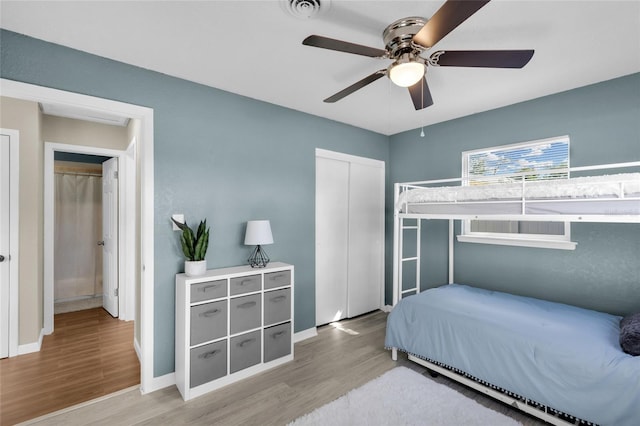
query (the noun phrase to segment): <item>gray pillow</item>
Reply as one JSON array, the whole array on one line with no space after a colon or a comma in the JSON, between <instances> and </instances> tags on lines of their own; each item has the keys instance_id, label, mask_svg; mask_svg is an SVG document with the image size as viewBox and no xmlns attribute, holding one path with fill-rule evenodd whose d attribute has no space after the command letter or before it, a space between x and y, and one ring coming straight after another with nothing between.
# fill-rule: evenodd
<instances>
[{"instance_id":1,"label":"gray pillow","mask_svg":"<svg viewBox=\"0 0 640 426\"><path fill-rule=\"evenodd\" d=\"M624 317L620 322L620 331L619 342L623 351L631 355L636 356L640 355L640 312L635 314Z\"/></svg>"}]
</instances>

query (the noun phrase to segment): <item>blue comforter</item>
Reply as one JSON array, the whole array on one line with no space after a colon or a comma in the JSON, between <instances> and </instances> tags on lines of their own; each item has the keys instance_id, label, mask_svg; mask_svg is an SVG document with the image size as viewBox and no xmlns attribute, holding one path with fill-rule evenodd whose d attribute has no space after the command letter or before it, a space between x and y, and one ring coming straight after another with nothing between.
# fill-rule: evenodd
<instances>
[{"instance_id":1,"label":"blue comforter","mask_svg":"<svg viewBox=\"0 0 640 426\"><path fill-rule=\"evenodd\" d=\"M603 425L640 425L640 358L623 353L618 342L620 317L557 303L470 287L464 285L452 284L428 290L404 299L394 307L388 318L385 346L443 363L497 386L579 418Z\"/></svg>"}]
</instances>

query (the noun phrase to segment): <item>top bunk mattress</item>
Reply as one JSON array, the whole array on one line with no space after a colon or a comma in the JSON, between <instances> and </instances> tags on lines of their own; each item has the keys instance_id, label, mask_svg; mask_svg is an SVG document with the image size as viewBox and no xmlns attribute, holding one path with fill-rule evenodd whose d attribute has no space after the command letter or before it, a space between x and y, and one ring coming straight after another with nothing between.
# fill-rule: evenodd
<instances>
[{"instance_id":1,"label":"top bunk mattress","mask_svg":"<svg viewBox=\"0 0 640 426\"><path fill-rule=\"evenodd\" d=\"M417 187L407 185L407 189L401 192L396 203L396 209L402 213L435 214L522 215L566 214L573 215L583 214L604 215L640 215L640 173L625 173L620 174L563 179L491 184L463 186Z\"/></svg>"},{"instance_id":2,"label":"top bunk mattress","mask_svg":"<svg viewBox=\"0 0 640 426\"><path fill-rule=\"evenodd\" d=\"M479 379L574 416L603 425L636 425L640 415L640 358L623 353L618 342L620 317L567 305L455 284L451 284L436 288L402 299L388 316L385 347L393 348L461 370Z\"/></svg>"}]
</instances>

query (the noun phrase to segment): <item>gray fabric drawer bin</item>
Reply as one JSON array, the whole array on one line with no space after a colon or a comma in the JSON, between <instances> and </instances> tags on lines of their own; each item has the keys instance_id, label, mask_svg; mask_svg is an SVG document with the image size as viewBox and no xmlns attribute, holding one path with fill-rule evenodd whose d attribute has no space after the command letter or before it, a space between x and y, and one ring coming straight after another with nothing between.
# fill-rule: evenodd
<instances>
[{"instance_id":1,"label":"gray fabric drawer bin","mask_svg":"<svg viewBox=\"0 0 640 426\"><path fill-rule=\"evenodd\" d=\"M227 301L223 300L214 302L190 307L191 311L190 344L195 345L222 337L227 334Z\"/></svg>"},{"instance_id":2,"label":"gray fabric drawer bin","mask_svg":"<svg viewBox=\"0 0 640 426\"><path fill-rule=\"evenodd\" d=\"M193 284L190 291L190 299L191 303L215 299L227 296L227 280L227 279Z\"/></svg>"},{"instance_id":3,"label":"gray fabric drawer bin","mask_svg":"<svg viewBox=\"0 0 640 426\"><path fill-rule=\"evenodd\" d=\"M267 325L290 320L291 316L291 288L286 288L284 289L269 291L264 293L264 324Z\"/></svg>"},{"instance_id":4,"label":"gray fabric drawer bin","mask_svg":"<svg viewBox=\"0 0 640 426\"><path fill-rule=\"evenodd\" d=\"M260 294L253 294L255 295L244 296L230 299L230 334L234 334L262 326L261 325L261 314L262 310Z\"/></svg>"},{"instance_id":5,"label":"gray fabric drawer bin","mask_svg":"<svg viewBox=\"0 0 640 426\"><path fill-rule=\"evenodd\" d=\"M286 323L264 329L264 362L268 362L287 355L291 354L291 323Z\"/></svg>"},{"instance_id":6,"label":"gray fabric drawer bin","mask_svg":"<svg viewBox=\"0 0 640 426\"><path fill-rule=\"evenodd\" d=\"M262 289L261 275L252 275L248 276L233 278L230 281L230 295L235 295L252 292L259 291Z\"/></svg>"},{"instance_id":7,"label":"gray fabric drawer bin","mask_svg":"<svg viewBox=\"0 0 640 426\"><path fill-rule=\"evenodd\" d=\"M190 358L190 389L227 375L227 340L221 341L205 345L197 348L191 349Z\"/></svg>"},{"instance_id":8,"label":"gray fabric drawer bin","mask_svg":"<svg viewBox=\"0 0 640 426\"><path fill-rule=\"evenodd\" d=\"M259 330L253 332L234 337L230 339L230 373L234 373L241 370L260 363L261 361L261 356L260 352L261 348L261 332Z\"/></svg>"},{"instance_id":9,"label":"gray fabric drawer bin","mask_svg":"<svg viewBox=\"0 0 640 426\"><path fill-rule=\"evenodd\" d=\"M264 284L264 288L267 289L291 285L291 271L286 269L285 271L266 273L264 275L265 282Z\"/></svg>"}]
</instances>

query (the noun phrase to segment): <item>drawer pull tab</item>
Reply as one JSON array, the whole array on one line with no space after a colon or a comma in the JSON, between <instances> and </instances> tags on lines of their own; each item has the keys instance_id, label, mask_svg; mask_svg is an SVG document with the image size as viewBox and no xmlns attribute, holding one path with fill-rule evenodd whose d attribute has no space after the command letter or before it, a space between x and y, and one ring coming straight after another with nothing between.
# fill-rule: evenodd
<instances>
[{"instance_id":1,"label":"drawer pull tab","mask_svg":"<svg viewBox=\"0 0 640 426\"><path fill-rule=\"evenodd\" d=\"M202 287L198 289L199 291L204 292L208 291L208 290L217 288L221 285L219 284L211 284Z\"/></svg>"},{"instance_id":2,"label":"drawer pull tab","mask_svg":"<svg viewBox=\"0 0 640 426\"><path fill-rule=\"evenodd\" d=\"M212 358L213 357L222 351L218 349L214 349L216 350L209 351L199 355L199 358L206 359Z\"/></svg>"},{"instance_id":3,"label":"drawer pull tab","mask_svg":"<svg viewBox=\"0 0 640 426\"><path fill-rule=\"evenodd\" d=\"M209 310L199 314L199 316L204 317L210 317L214 316L219 313L220 313L220 309L216 309L218 308L210 310Z\"/></svg>"},{"instance_id":4,"label":"drawer pull tab","mask_svg":"<svg viewBox=\"0 0 640 426\"><path fill-rule=\"evenodd\" d=\"M286 333L286 331L278 331L280 332L273 333L272 336L273 339L277 339L285 335Z\"/></svg>"},{"instance_id":5,"label":"drawer pull tab","mask_svg":"<svg viewBox=\"0 0 640 426\"><path fill-rule=\"evenodd\" d=\"M277 274L275 275L271 275L269 279L273 281L277 280L286 276L285 274Z\"/></svg>"},{"instance_id":6,"label":"drawer pull tab","mask_svg":"<svg viewBox=\"0 0 640 426\"><path fill-rule=\"evenodd\" d=\"M256 339L254 338L249 338L251 339L246 339L238 343L237 342L237 346L242 348L256 341Z\"/></svg>"},{"instance_id":7,"label":"drawer pull tab","mask_svg":"<svg viewBox=\"0 0 640 426\"><path fill-rule=\"evenodd\" d=\"M280 302L287 299L287 297L283 295L279 295L281 296L274 297L270 299L271 302L276 303Z\"/></svg>"},{"instance_id":8,"label":"drawer pull tab","mask_svg":"<svg viewBox=\"0 0 640 426\"><path fill-rule=\"evenodd\" d=\"M242 280L239 284L241 286L250 285L253 281L253 279L246 279Z\"/></svg>"},{"instance_id":9,"label":"drawer pull tab","mask_svg":"<svg viewBox=\"0 0 640 426\"><path fill-rule=\"evenodd\" d=\"M258 303L254 301L250 301L241 304L236 307L240 309L245 309L250 308L256 305Z\"/></svg>"}]
</instances>

